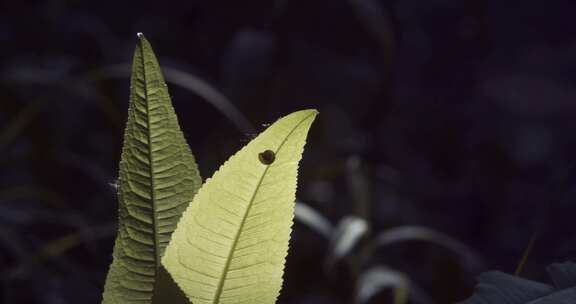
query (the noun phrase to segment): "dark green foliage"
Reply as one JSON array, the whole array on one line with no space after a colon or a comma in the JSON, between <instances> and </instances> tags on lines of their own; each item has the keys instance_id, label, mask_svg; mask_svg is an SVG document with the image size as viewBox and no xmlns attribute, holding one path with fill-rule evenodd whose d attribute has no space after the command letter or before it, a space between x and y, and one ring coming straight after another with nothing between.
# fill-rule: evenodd
<instances>
[{"instance_id":1,"label":"dark green foliage","mask_svg":"<svg viewBox=\"0 0 576 304\"><path fill-rule=\"evenodd\" d=\"M478 277L478 283L474 295L470 298L460 303L463 304L571 304L576 303L576 264L572 262L567 262L560 264L552 264L547 269L548 274L553 284L546 284L532 281L496 271L487 272L482 274Z\"/></svg>"}]
</instances>

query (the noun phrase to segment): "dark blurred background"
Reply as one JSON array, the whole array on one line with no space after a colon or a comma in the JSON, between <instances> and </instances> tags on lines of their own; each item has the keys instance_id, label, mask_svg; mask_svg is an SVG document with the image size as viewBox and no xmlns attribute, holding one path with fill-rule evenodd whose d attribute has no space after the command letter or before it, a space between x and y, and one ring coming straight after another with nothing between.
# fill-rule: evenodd
<instances>
[{"instance_id":1,"label":"dark blurred background","mask_svg":"<svg viewBox=\"0 0 576 304\"><path fill-rule=\"evenodd\" d=\"M4 303L98 303L111 256L117 213L115 187L129 90L128 69L138 32L143 32L153 45L163 67L182 128L198 160L203 178L208 178L219 165L270 122L287 113L308 107L320 110L301 165L298 199L340 229L333 235L323 234L299 220L295 226L280 303L352 303L373 279L362 279L366 271L380 269L382 275L409 281L414 288L412 303L453 303L472 294L476 275L491 268L513 273L532 236L538 236L521 275L544 281L546 264L576 258L574 219L576 192L573 164L576 160L576 34L574 1L414 0L138 1L4 1L0 1L0 299ZM391 303L390 289L376 289L369 303ZM340 238L356 239L351 249L338 252ZM342 218L355 220L349 233Z\"/></svg>"}]
</instances>

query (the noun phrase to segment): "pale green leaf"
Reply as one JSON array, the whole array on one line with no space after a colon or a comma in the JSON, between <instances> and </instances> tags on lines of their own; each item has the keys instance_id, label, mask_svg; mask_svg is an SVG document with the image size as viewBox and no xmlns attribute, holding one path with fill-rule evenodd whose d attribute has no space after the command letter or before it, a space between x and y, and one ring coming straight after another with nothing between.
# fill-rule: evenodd
<instances>
[{"instance_id":1,"label":"pale green leaf","mask_svg":"<svg viewBox=\"0 0 576 304\"><path fill-rule=\"evenodd\" d=\"M228 160L202 187L182 217L163 258L162 262L175 281L194 304L220 304L233 303L270 304L275 302L281 288L284 265L293 221L298 167L309 128L317 113L315 110L304 110L289 115L279 120ZM265 150L268 155L260 156Z\"/></svg>"},{"instance_id":2,"label":"pale green leaf","mask_svg":"<svg viewBox=\"0 0 576 304\"><path fill-rule=\"evenodd\" d=\"M139 40L134 54L128 120L124 138L119 177L119 227L113 255L113 261L110 267L103 296L103 303L151 303L154 290L155 279L159 270L161 258L179 219L201 184L201 179L193 156L180 129L160 68L150 45L140 33Z\"/></svg>"}]
</instances>

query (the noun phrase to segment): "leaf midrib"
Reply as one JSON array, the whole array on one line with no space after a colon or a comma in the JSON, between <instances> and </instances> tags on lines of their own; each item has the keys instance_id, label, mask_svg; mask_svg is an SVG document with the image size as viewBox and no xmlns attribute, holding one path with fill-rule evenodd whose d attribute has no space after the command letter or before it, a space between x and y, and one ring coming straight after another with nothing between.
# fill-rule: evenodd
<instances>
[{"instance_id":1,"label":"leaf midrib","mask_svg":"<svg viewBox=\"0 0 576 304\"><path fill-rule=\"evenodd\" d=\"M242 219L235 236L231 247L225 264L223 270L223 274L218 284L212 304L218 304L221 296L223 292L223 287L227 277L229 267L234 256L235 249L238 243L240 235L242 231L246 221L248 215L250 211L257 193L269 169L272 164L266 166L260 177L260 178L252 194L245 212L244 213ZM301 121L296 124L292 130L287 134L278 147L274 152L276 155L280 151L288 139L292 134L300 125L311 117L315 115L315 113L311 113L303 118Z\"/></svg>"},{"instance_id":2,"label":"leaf midrib","mask_svg":"<svg viewBox=\"0 0 576 304\"><path fill-rule=\"evenodd\" d=\"M152 207L152 219L153 237L155 261L154 261L156 268L160 267L159 237L158 235L156 202L154 165L154 161L152 145L152 132L150 120L150 105L148 97L148 84L146 74L146 62L144 49L145 45L144 37L139 37L140 50L142 70L142 74L144 85L144 91L146 115L147 135L148 143L147 147L148 151L150 185L150 196Z\"/></svg>"}]
</instances>

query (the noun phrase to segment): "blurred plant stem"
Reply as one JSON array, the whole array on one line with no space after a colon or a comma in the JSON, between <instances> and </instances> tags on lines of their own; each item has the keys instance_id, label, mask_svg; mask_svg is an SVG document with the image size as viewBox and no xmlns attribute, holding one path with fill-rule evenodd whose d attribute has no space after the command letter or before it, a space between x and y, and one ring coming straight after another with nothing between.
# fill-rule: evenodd
<instances>
[{"instance_id":1,"label":"blurred plant stem","mask_svg":"<svg viewBox=\"0 0 576 304\"><path fill-rule=\"evenodd\" d=\"M0 151L3 150L19 136L32 121L34 117L38 114L40 108L38 102L34 102L29 105L23 108L0 132Z\"/></svg>"},{"instance_id":2,"label":"blurred plant stem","mask_svg":"<svg viewBox=\"0 0 576 304\"><path fill-rule=\"evenodd\" d=\"M56 208L62 208L66 207L65 201L63 197L59 194L55 192L50 189L34 185L26 185L22 186L18 186L4 189L0 189L0 204L12 201L23 199L34 199L41 202L45 203L51 207Z\"/></svg>"},{"instance_id":3,"label":"blurred plant stem","mask_svg":"<svg viewBox=\"0 0 576 304\"><path fill-rule=\"evenodd\" d=\"M569 190L576 175L576 161L574 161L566 167L556 178L553 178L548 186L550 195L548 201L545 205L543 214L537 223L534 231L519 261L515 271L515 276L521 276L521 275L534 248L536 243L550 222L554 222L550 219L554 213L554 209L558 207L567 191Z\"/></svg>"}]
</instances>

